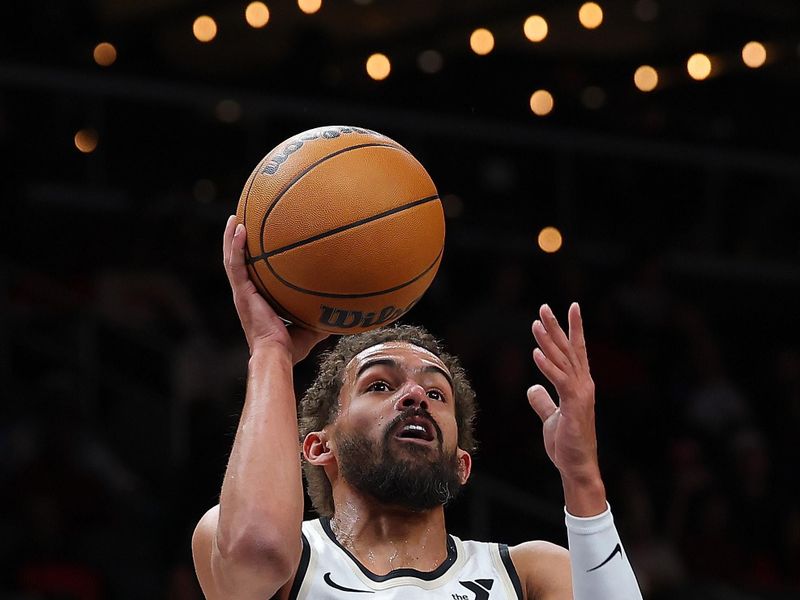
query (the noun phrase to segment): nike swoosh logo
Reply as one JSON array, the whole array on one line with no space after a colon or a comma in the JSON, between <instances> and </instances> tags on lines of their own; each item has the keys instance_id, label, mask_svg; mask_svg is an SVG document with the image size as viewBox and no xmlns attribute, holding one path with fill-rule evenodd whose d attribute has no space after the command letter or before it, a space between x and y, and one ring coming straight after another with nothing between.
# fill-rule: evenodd
<instances>
[{"instance_id":1,"label":"nike swoosh logo","mask_svg":"<svg viewBox=\"0 0 800 600\"><path fill-rule=\"evenodd\" d=\"M595 567L592 568L586 571L588 572L586 573L594 571L602 567L606 564L617 554L621 555L622 549L621 551L621 546L618 542L617 544L609 556L601 563Z\"/></svg>"},{"instance_id":2,"label":"nike swoosh logo","mask_svg":"<svg viewBox=\"0 0 800 600\"><path fill-rule=\"evenodd\" d=\"M361 593L375 593L370 590L364 590L349 588L338 584L334 582L331 578L331 574L332 573L328 572L324 574L323 578L326 584L335 589L346 592Z\"/></svg>"}]
</instances>

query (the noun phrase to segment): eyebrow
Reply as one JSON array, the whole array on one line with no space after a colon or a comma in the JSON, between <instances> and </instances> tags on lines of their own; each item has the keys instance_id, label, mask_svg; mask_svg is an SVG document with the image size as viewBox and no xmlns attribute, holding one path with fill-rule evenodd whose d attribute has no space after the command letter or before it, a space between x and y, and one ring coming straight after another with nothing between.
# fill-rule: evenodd
<instances>
[{"instance_id":1,"label":"eyebrow","mask_svg":"<svg viewBox=\"0 0 800 600\"><path fill-rule=\"evenodd\" d=\"M360 377L365 371L374 366L383 365L396 369L400 368L399 363L395 360L391 358L377 358L375 359L368 360L357 370L356 378ZM451 388L454 389L452 377L449 373L440 367L435 365L427 365L420 370L424 373L428 372L441 374L447 380Z\"/></svg>"}]
</instances>

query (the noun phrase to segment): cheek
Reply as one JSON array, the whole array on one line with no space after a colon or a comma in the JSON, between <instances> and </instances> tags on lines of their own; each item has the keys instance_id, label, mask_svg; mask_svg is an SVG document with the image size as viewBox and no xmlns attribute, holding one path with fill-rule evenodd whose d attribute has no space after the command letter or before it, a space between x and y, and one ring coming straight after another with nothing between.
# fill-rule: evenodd
<instances>
[{"instance_id":1,"label":"cheek","mask_svg":"<svg viewBox=\"0 0 800 600\"><path fill-rule=\"evenodd\" d=\"M353 431L368 436L375 432L382 432L391 420L391 417L387 415L387 411L383 405L379 403L362 403L354 402L347 412L345 416L348 428Z\"/></svg>"},{"instance_id":2,"label":"cheek","mask_svg":"<svg viewBox=\"0 0 800 600\"><path fill-rule=\"evenodd\" d=\"M457 447L458 443L458 427L454 415L448 411L447 413L439 415L433 415L442 431L442 432L446 445L453 448Z\"/></svg>"}]
</instances>

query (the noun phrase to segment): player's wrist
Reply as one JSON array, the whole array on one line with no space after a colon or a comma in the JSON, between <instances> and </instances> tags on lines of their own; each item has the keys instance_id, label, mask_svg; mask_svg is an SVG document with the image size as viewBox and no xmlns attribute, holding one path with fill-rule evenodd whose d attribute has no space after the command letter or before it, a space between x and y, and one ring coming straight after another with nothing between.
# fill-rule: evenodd
<instances>
[{"instance_id":1,"label":"player's wrist","mask_svg":"<svg viewBox=\"0 0 800 600\"><path fill-rule=\"evenodd\" d=\"M590 517L601 514L607 509L605 486L598 470L594 475L583 474L579 476L567 477L562 474L562 483L564 491L565 503L568 514L579 517Z\"/></svg>"},{"instance_id":2,"label":"player's wrist","mask_svg":"<svg viewBox=\"0 0 800 600\"><path fill-rule=\"evenodd\" d=\"M273 339L265 338L252 341L251 354L249 362L250 369L266 362L283 361L287 361L290 368L293 366L292 349L286 344Z\"/></svg>"},{"instance_id":3,"label":"player's wrist","mask_svg":"<svg viewBox=\"0 0 800 600\"><path fill-rule=\"evenodd\" d=\"M563 483L568 484L573 487L585 487L590 488L602 485L602 478L599 466L596 460L587 460L585 464L565 466L560 466L559 473Z\"/></svg>"}]
</instances>

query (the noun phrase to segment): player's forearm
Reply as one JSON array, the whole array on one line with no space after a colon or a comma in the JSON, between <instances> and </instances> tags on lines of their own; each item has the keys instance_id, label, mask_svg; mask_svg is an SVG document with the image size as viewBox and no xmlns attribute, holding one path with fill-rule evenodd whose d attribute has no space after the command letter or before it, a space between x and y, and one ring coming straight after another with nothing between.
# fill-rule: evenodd
<instances>
[{"instance_id":1,"label":"player's forearm","mask_svg":"<svg viewBox=\"0 0 800 600\"><path fill-rule=\"evenodd\" d=\"M303 513L303 496L295 399L293 385L291 354L276 345L256 349L250 359L246 397L222 488L217 536L217 542L221 550L270 553L281 547L293 552L299 547L300 529Z\"/></svg>"},{"instance_id":2,"label":"player's forearm","mask_svg":"<svg viewBox=\"0 0 800 600\"><path fill-rule=\"evenodd\" d=\"M571 514L567 510L566 521L568 536L573 594L574 600L642 600L641 591L625 550L615 527L610 508L607 504L606 509L601 513L594 516L583 518Z\"/></svg>"}]
</instances>

